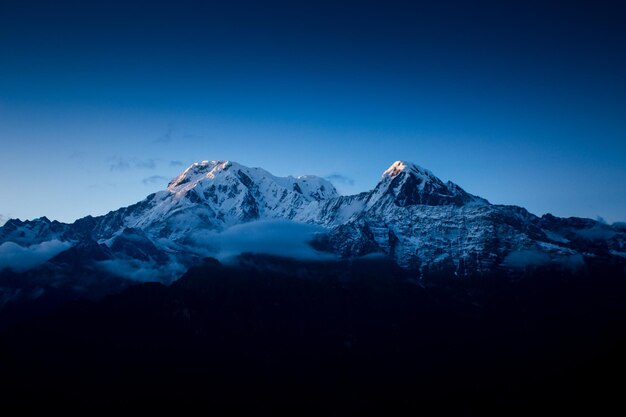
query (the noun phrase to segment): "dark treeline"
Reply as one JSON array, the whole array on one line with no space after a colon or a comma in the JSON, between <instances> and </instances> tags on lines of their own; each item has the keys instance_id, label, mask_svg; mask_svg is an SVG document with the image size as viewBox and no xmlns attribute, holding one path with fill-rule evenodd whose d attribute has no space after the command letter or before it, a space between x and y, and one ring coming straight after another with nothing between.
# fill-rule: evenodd
<instances>
[{"instance_id":1,"label":"dark treeline","mask_svg":"<svg viewBox=\"0 0 626 417\"><path fill-rule=\"evenodd\" d=\"M250 255L241 257L238 266L225 266L209 258L170 286L143 283L97 301L74 301L51 313L24 320L1 333L0 346L3 403L29 408L61 406L64 410L139 405L146 410L171 408L180 411L197 406L206 413L317 415L414 415L419 412L468 415L587 411L625 407L621 401L624 385L626 334L626 283L623 266L599 264L575 273L557 269L528 269L514 278L495 275L463 279L442 272L420 279L382 259L320 263Z\"/></svg>"}]
</instances>

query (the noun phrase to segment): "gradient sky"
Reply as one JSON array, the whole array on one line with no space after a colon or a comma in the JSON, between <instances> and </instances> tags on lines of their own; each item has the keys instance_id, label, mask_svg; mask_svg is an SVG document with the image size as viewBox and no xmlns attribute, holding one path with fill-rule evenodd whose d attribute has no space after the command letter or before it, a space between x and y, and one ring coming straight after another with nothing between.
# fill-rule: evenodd
<instances>
[{"instance_id":1,"label":"gradient sky","mask_svg":"<svg viewBox=\"0 0 626 417\"><path fill-rule=\"evenodd\" d=\"M626 219L626 8L596 1L579 6L573 2L432 2L438 5L361 1L350 4L334 2L206 2L112 2L2 0L0 8L0 224L10 217L28 219L43 216L68 222L88 214L97 215L135 202L158 190L190 163L206 159L229 159L251 166L260 166L277 175L313 174L330 177L344 195L372 188L386 168L397 159L410 160L494 203L522 205L538 215L548 212L561 216L602 217L610 222Z\"/></svg>"}]
</instances>

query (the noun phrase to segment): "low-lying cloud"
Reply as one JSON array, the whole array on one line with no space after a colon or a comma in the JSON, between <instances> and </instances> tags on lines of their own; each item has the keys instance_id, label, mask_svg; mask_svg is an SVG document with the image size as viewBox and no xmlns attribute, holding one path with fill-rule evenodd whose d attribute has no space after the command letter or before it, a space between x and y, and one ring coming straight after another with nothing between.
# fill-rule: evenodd
<instances>
[{"instance_id":1,"label":"low-lying cloud","mask_svg":"<svg viewBox=\"0 0 626 417\"><path fill-rule=\"evenodd\" d=\"M247 252L273 255L310 260L321 260L333 258L333 255L316 251L310 244L315 235L325 230L320 226L298 223L282 220L262 220L253 222L236 225L220 233L212 232L199 232L193 235L192 239L196 245L203 247L206 255L215 257L221 260L225 260Z\"/></svg>"},{"instance_id":2,"label":"low-lying cloud","mask_svg":"<svg viewBox=\"0 0 626 417\"><path fill-rule=\"evenodd\" d=\"M504 260L503 264L511 267L522 268L526 266L537 266L546 265L550 263L551 259L549 255L538 250L527 249L529 250L524 250L514 251L508 254Z\"/></svg>"},{"instance_id":3,"label":"low-lying cloud","mask_svg":"<svg viewBox=\"0 0 626 417\"><path fill-rule=\"evenodd\" d=\"M134 281L141 282L162 282L169 283L183 274L187 268L175 262L171 262L166 265L159 265L150 261L142 261L134 259L116 259L114 260L107 260L98 262L97 265L105 271L111 274Z\"/></svg>"},{"instance_id":4,"label":"low-lying cloud","mask_svg":"<svg viewBox=\"0 0 626 417\"><path fill-rule=\"evenodd\" d=\"M504 266L515 268L524 268L530 266L537 266L535 267L545 266L551 264L558 264L569 269L576 270L584 266L584 258L579 254L574 253L570 254L563 253L561 254L550 254L534 249L527 249L525 250L513 251L507 255L503 262Z\"/></svg>"},{"instance_id":5,"label":"low-lying cloud","mask_svg":"<svg viewBox=\"0 0 626 417\"><path fill-rule=\"evenodd\" d=\"M25 247L12 242L5 242L0 245L0 270L8 268L17 272L22 272L40 265L47 261L58 254L68 249L72 246L70 242L62 242L58 240L52 240Z\"/></svg>"},{"instance_id":6,"label":"low-lying cloud","mask_svg":"<svg viewBox=\"0 0 626 417\"><path fill-rule=\"evenodd\" d=\"M575 230L575 233L584 238L590 240L605 240L611 238L617 234L615 231L605 228L596 227L594 228L585 229L579 230Z\"/></svg>"}]
</instances>

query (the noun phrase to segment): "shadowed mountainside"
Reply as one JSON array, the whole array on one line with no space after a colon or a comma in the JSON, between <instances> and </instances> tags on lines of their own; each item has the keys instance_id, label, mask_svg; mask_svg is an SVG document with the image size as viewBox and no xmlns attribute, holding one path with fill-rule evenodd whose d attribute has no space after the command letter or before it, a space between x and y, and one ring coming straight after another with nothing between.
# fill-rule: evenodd
<instances>
[{"instance_id":1,"label":"shadowed mountainside","mask_svg":"<svg viewBox=\"0 0 626 417\"><path fill-rule=\"evenodd\" d=\"M598 265L592 276L548 269L528 271L513 281L494 276L475 281L439 276L436 285L423 285L392 262L381 259L329 262L306 262L256 255L243 255L237 265L225 266L210 258L169 286L156 283L138 285L99 301L76 301L49 315L24 322L4 332L0 339L3 380L11 382L2 392L11 403L85 408L95 404L119 407L134 404L149 409L170 406L177 410L200 405L208 410L228 409L233 413L334 415L415 412L458 413L477 416L490 412L513 414L541 410L561 413L618 406L624 382L610 379L626 370L622 354L626 335L626 285L620 272Z\"/></svg>"}]
</instances>

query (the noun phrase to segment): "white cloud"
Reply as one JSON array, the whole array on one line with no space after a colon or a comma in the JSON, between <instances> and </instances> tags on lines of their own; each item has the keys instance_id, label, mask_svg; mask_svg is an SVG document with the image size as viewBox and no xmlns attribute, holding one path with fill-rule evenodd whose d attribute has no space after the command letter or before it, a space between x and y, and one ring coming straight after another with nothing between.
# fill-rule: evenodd
<instances>
[{"instance_id":1,"label":"white cloud","mask_svg":"<svg viewBox=\"0 0 626 417\"><path fill-rule=\"evenodd\" d=\"M5 242L0 245L0 270L7 268L11 269L17 272L22 272L42 264L51 258L71 247L71 243L67 242L62 242L58 240L51 240L27 247L21 246L13 242Z\"/></svg>"},{"instance_id":2,"label":"white cloud","mask_svg":"<svg viewBox=\"0 0 626 417\"><path fill-rule=\"evenodd\" d=\"M213 256L219 259L224 260L246 252L276 255L301 259L318 260L333 258L332 255L319 252L312 248L310 244L316 234L325 230L318 226L292 222L283 220L262 220L253 222L236 225L220 233L212 232L198 232L191 237L195 243L204 247L206 255Z\"/></svg>"}]
</instances>

